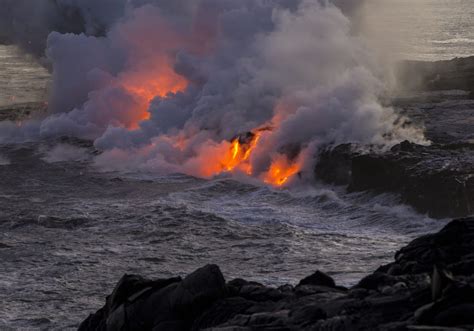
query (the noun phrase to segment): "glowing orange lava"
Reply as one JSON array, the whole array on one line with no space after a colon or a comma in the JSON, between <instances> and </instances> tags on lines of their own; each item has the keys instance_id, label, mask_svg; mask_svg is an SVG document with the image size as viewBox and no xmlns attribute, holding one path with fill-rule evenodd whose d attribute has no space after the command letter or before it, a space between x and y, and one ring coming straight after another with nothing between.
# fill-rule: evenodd
<instances>
[{"instance_id":1,"label":"glowing orange lava","mask_svg":"<svg viewBox=\"0 0 474 331\"><path fill-rule=\"evenodd\" d=\"M194 25L190 34L177 28L157 9L150 5L134 11L132 19L120 25L115 34L121 44L126 46L128 59L126 70L121 72L114 81L118 87L126 91L130 98L125 98L126 105L119 123L129 129L136 129L143 120L149 119L150 115L148 111L151 102L157 97L165 98L168 94L183 91L191 84L174 70L178 50L201 56L212 51L217 33L217 19L213 19L214 13L209 13L206 7L201 8L196 14ZM258 161L253 153L266 153L268 142L267 135L262 135L266 131L271 131L273 127L279 127L282 121L297 110L290 101L282 100L274 108L274 118L269 122L272 126L267 126L239 136L230 141L217 142L211 139L196 145L192 139L183 135L161 137L183 155L179 162L183 161L184 171L203 177L210 177L227 172L243 173L260 178L266 183L276 186L281 186L287 183L291 177L299 173L300 165L283 154L278 154L272 157L270 167L263 172L252 167L252 160ZM158 30L158 34L149 33Z\"/></svg>"},{"instance_id":2,"label":"glowing orange lava","mask_svg":"<svg viewBox=\"0 0 474 331\"><path fill-rule=\"evenodd\" d=\"M244 172L249 175L253 174L252 173L252 167L250 163L250 158L254 150L257 145L260 138L261 132L257 131L256 133L251 133L244 137L237 137L232 141L230 150L228 155L225 155L221 162L225 171L230 171L239 170Z\"/></svg>"},{"instance_id":3,"label":"glowing orange lava","mask_svg":"<svg viewBox=\"0 0 474 331\"><path fill-rule=\"evenodd\" d=\"M229 172L240 171L253 176L253 171L250 159L255 151L263 131L267 131L272 128L257 129L254 133L249 133L248 135L235 138L231 143L227 142L222 143L227 146L227 152L223 153L219 158L220 167L213 167L214 171L209 171L210 167L206 168L206 173L216 175L223 172ZM270 167L261 177L265 183L275 186L282 186L287 183L289 179L300 171L300 166L298 162L290 161L286 156L278 154L278 156L273 159Z\"/></svg>"},{"instance_id":4,"label":"glowing orange lava","mask_svg":"<svg viewBox=\"0 0 474 331\"><path fill-rule=\"evenodd\" d=\"M130 111L129 116L124 123L127 128L132 129L136 128L140 122L149 118L148 109L151 101L157 97L165 97L170 93L174 93L185 90L188 85L188 80L174 71L175 57L175 51L192 47L191 39L185 34L175 28L158 9L152 6L145 6L134 11L130 19L118 25L114 31L115 38L119 39L121 46L127 48L127 68L117 78L117 84L132 96L136 104ZM156 34L150 32L152 31L160 31Z\"/></svg>"},{"instance_id":5,"label":"glowing orange lava","mask_svg":"<svg viewBox=\"0 0 474 331\"><path fill-rule=\"evenodd\" d=\"M210 177L227 172L242 172L248 175L252 175L252 168L250 160L252 153L256 147L262 132L257 131L256 133L250 133L237 137L230 142L228 141L223 141L219 143L210 142L202 149L198 152L200 161L197 163L199 176Z\"/></svg>"},{"instance_id":6,"label":"glowing orange lava","mask_svg":"<svg viewBox=\"0 0 474 331\"><path fill-rule=\"evenodd\" d=\"M149 79L146 79L149 77L135 77L128 81L125 87L128 91L137 96L139 96L150 102L156 97L164 97L168 94L184 90L187 85L187 81L182 77L178 75L168 66L163 66L160 70L156 70L156 76Z\"/></svg>"},{"instance_id":7,"label":"glowing orange lava","mask_svg":"<svg viewBox=\"0 0 474 331\"><path fill-rule=\"evenodd\" d=\"M268 171L264 176L265 183L270 184L276 186L281 186L288 182L288 180L299 172L299 164L288 161L287 156L280 155L274 159Z\"/></svg>"},{"instance_id":8,"label":"glowing orange lava","mask_svg":"<svg viewBox=\"0 0 474 331\"><path fill-rule=\"evenodd\" d=\"M147 68L143 70L139 70L128 72L120 77L120 85L137 100L137 105L133 112L130 128L136 128L141 120L149 119L150 115L148 111L149 106L152 100L157 97L164 97L170 93L174 93L185 90L188 84L187 80L175 72L169 59L163 56L157 56L153 63L147 63Z\"/></svg>"}]
</instances>

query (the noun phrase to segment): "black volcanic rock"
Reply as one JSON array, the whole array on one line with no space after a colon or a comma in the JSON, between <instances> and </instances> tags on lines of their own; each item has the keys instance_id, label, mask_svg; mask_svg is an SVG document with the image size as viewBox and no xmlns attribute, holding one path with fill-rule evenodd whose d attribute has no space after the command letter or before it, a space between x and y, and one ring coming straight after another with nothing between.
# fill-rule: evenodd
<instances>
[{"instance_id":1,"label":"black volcanic rock","mask_svg":"<svg viewBox=\"0 0 474 331\"><path fill-rule=\"evenodd\" d=\"M336 287L335 281L328 275L318 270L313 274L303 279L299 282L298 286L307 285L316 285L330 287Z\"/></svg>"},{"instance_id":2,"label":"black volcanic rock","mask_svg":"<svg viewBox=\"0 0 474 331\"><path fill-rule=\"evenodd\" d=\"M315 168L315 172L318 178L323 180L328 183L338 185L342 185L349 184L351 180L352 164L352 159L361 154L357 150L358 146L353 144L343 144L332 148L324 149L319 155L318 161Z\"/></svg>"},{"instance_id":3,"label":"black volcanic rock","mask_svg":"<svg viewBox=\"0 0 474 331\"><path fill-rule=\"evenodd\" d=\"M457 275L467 276L474 273L473 263L474 257L474 223L472 217L467 219L455 220L450 223L438 233L424 236L416 239L396 253L394 262L381 268L378 271L387 272L397 266L400 271L398 274L410 274L427 273L432 271L434 265L438 265L451 271Z\"/></svg>"},{"instance_id":4,"label":"black volcanic rock","mask_svg":"<svg viewBox=\"0 0 474 331\"><path fill-rule=\"evenodd\" d=\"M449 60L431 62L415 61L405 61L400 64L398 70L398 77L399 84L407 90L411 90L415 89L422 90L457 90L474 91L474 57L467 57L465 58L457 58Z\"/></svg>"},{"instance_id":5,"label":"black volcanic rock","mask_svg":"<svg viewBox=\"0 0 474 331\"><path fill-rule=\"evenodd\" d=\"M78 330L189 330L194 320L215 302L226 295L225 281L218 267L214 265L208 265L192 273L183 280L176 278L154 281L146 280L138 276L124 276L115 289L111 296L107 298L105 306L82 323Z\"/></svg>"},{"instance_id":6,"label":"black volcanic rock","mask_svg":"<svg viewBox=\"0 0 474 331\"><path fill-rule=\"evenodd\" d=\"M355 146L342 145L334 149L324 150L320 153L319 163L315 169L316 177L331 183L335 182L331 174L336 173L338 178L345 178L338 184L348 184L348 191L359 191L372 190L378 192L399 192L403 201L415 207L418 211L428 214L433 217L465 217L474 213L474 144L466 143L444 144L446 145L434 144L427 146L417 145L406 141L385 152L354 152ZM343 170L345 175L339 175Z\"/></svg>"},{"instance_id":7,"label":"black volcanic rock","mask_svg":"<svg viewBox=\"0 0 474 331\"><path fill-rule=\"evenodd\" d=\"M471 215L474 211L474 145L441 145L421 146L405 142L405 149L402 144L394 147L391 151L379 154L373 153L356 157L352 161L352 173L349 191L359 191L371 189L381 191L392 191L401 193L402 200L413 206L421 212L426 213L433 217L459 217Z\"/></svg>"},{"instance_id":8,"label":"black volcanic rock","mask_svg":"<svg viewBox=\"0 0 474 331\"><path fill-rule=\"evenodd\" d=\"M422 128L426 138L433 143L429 146L423 146L405 141L395 146L390 150L382 150L380 146L365 146L352 143L328 147L319 151L315 172L316 178L328 183L347 186L349 191L373 191L378 193L391 192L398 193L402 202L411 205L420 212L436 218L455 217L466 217L474 214L474 133L472 129L474 121L474 102L470 99L474 90L474 57L434 62L404 62L399 69L399 83L402 91L408 91L392 99L390 103L398 114L407 119L418 128ZM467 93L460 91L446 91L455 89L467 91Z\"/></svg>"},{"instance_id":9,"label":"black volcanic rock","mask_svg":"<svg viewBox=\"0 0 474 331\"><path fill-rule=\"evenodd\" d=\"M288 285L277 288L267 287L258 283L236 278L226 284L217 266L205 266L184 279L174 278L166 280L150 281L137 276L126 276L121 280L103 308L82 323L80 330L182 330L235 331L272 330L399 330L417 329L442 330L451 327L462 330L474 328L474 269L472 263L474 256L474 218L454 220L438 233L419 237L397 253L394 262L381 267L374 273L361 280L358 285L350 289L338 288L330 277L319 271L303 280L295 287Z\"/></svg>"}]
</instances>

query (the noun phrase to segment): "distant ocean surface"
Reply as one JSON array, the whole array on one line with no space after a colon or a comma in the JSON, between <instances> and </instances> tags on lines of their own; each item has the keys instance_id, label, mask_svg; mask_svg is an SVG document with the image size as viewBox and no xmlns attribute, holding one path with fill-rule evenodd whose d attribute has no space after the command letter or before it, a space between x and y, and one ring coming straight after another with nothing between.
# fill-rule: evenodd
<instances>
[{"instance_id":1,"label":"distant ocean surface","mask_svg":"<svg viewBox=\"0 0 474 331\"><path fill-rule=\"evenodd\" d=\"M372 32L380 39L400 53L401 58L415 60L425 60L430 61L450 59L456 57L474 56L474 0L368 0L367 13Z\"/></svg>"},{"instance_id":2,"label":"distant ocean surface","mask_svg":"<svg viewBox=\"0 0 474 331\"><path fill-rule=\"evenodd\" d=\"M474 0L368 0L366 12L370 29L374 35L403 59L422 60L434 61L474 55ZM0 107L10 104L14 104L46 100L49 74L31 58L20 54L14 46L0 46Z\"/></svg>"},{"instance_id":3,"label":"distant ocean surface","mask_svg":"<svg viewBox=\"0 0 474 331\"><path fill-rule=\"evenodd\" d=\"M0 107L13 104L21 104L30 102L45 101L47 98L47 88L50 78L49 73L32 58L20 53L16 47L12 46L0 46Z\"/></svg>"}]
</instances>

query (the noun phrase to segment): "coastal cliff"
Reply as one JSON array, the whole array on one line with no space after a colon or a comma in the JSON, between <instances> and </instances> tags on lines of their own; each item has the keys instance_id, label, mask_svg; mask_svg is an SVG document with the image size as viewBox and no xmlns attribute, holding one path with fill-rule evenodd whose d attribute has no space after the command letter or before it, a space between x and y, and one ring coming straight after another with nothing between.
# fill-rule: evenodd
<instances>
[{"instance_id":1,"label":"coastal cliff","mask_svg":"<svg viewBox=\"0 0 474 331\"><path fill-rule=\"evenodd\" d=\"M429 91L442 90L462 90L474 92L474 56L463 58L457 58L450 60L430 62L414 61L405 61L399 65L398 76L399 84L405 90L425 90Z\"/></svg>"},{"instance_id":2,"label":"coastal cliff","mask_svg":"<svg viewBox=\"0 0 474 331\"><path fill-rule=\"evenodd\" d=\"M470 57L436 62L406 62L401 65L399 84L407 91L392 100L391 104L399 114L418 127L422 127L428 143L422 145L406 141L394 146L389 150L349 143L337 146L328 146L320 150L315 171L316 178L328 183L347 186L348 191L372 191L377 193L392 192L399 194L401 202L409 204L420 212L436 218L446 218L467 217L474 213L474 109L472 94L474 90L474 57Z\"/></svg>"}]
</instances>

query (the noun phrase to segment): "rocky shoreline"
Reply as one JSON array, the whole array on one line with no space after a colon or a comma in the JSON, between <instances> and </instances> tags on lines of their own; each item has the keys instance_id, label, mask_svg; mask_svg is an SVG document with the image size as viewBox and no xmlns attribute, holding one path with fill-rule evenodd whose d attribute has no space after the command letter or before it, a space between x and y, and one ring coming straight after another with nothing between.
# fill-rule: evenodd
<instances>
[{"instance_id":1,"label":"rocky shoreline","mask_svg":"<svg viewBox=\"0 0 474 331\"><path fill-rule=\"evenodd\" d=\"M435 62L425 62L407 61L400 66L399 82L409 93L405 92L390 102L396 111L418 127L422 127L429 144L421 145L405 141L387 150L381 151L374 146L362 146L355 144L345 144L337 146L330 146L320 152L315 170L315 176L322 181L338 185L345 185L349 191L358 191L391 192L398 193L402 202L412 206L418 211L435 218L450 218L467 217L474 214L474 133L472 129L474 122L474 102L471 97L474 90L474 57Z\"/></svg>"},{"instance_id":2,"label":"rocky shoreline","mask_svg":"<svg viewBox=\"0 0 474 331\"><path fill-rule=\"evenodd\" d=\"M474 144L468 143L434 144L427 146L419 145L405 141L384 152L373 152L365 150L360 146L353 144L340 145L333 149L328 149L321 152L315 171L317 177L332 184L347 185L348 191L362 191L371 190L377 192L392 192L399 193L403 202L411 205L420 212L436 218L446 218L465 217L474 214Z\"/></svg>"},{"instance_id":3,"label":"rocky shoreline","mask_svg":"<svg viewBox=\"0 0 474 331\"><path fill-rule=\"evenodd\" d=\"M462 58L456 58L449 60L431 62L415 61L404 61L399 65L397 78L401 85L406 90L428 90L432 91L439 90L461 90L470 91L474 96L474 56Z\"/></svg>"},{"instance_id":4,"label":"rocky shoreline","mask_svg":"<svg viewBox=\"0 0 474 331\"><path fill-rule=\"evenodd\" d=\"M169 331L194 330L233 331L273 330L471 330L474 326L474 218L454 220L439 232L418 238L396 253L394 262L381 267L351 288L338 287L330 276L318 271L302 280L295 286L287 285L276 288L241 279L236 279L226 282L218 266L209 264L182 279L178 277L169 279L151 280L132 275L125 275L119 282L101 309L87 318L78 330L165 330Z\"/></svg>"}]
</instances>

